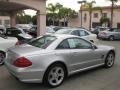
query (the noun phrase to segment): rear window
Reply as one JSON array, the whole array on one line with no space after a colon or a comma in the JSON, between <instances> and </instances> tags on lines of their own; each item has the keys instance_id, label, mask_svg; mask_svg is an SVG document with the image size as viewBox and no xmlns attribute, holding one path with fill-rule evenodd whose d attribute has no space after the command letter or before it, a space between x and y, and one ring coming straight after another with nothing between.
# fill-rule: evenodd
<instances>
[{"instance_id":1,"label":"rear window","mask_svg":"<svg viewBox=\"0 0 120 90\"><path fill-rule=\"evenodd\" d=\"M41 38L29 41L28 44L29 44L36 47L40 48L45 49L54 41L57 39L55 36L45 36L41 37Z\"/></svg>"}]
</instances>

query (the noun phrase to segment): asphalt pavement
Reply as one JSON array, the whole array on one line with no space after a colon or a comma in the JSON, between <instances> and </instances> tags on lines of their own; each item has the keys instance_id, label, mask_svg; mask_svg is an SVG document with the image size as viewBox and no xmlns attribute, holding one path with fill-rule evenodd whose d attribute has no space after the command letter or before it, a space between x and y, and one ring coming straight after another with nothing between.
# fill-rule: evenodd
<instances>
[{"instance_id":1,"label":"asphalt pavement","mask_svg":"<svg viewBox=\"0 0 120 90\"><path fill-rule=\"evenodd\" d=\"M23 83L17 80L9 74L5 67L3 66L0 67L0 90L120 90L120 41L100 41L99 43L101 44L108 45L116 47L116 59L115 64L112 68L108 69L101 67L97 68L87 71L83 72L73 75L66 79L64 83L60 86L56 88L52 89L54 88L51 89L47 87L45 87L41 84L29 84Z\"/></svg>"}]
</instances>

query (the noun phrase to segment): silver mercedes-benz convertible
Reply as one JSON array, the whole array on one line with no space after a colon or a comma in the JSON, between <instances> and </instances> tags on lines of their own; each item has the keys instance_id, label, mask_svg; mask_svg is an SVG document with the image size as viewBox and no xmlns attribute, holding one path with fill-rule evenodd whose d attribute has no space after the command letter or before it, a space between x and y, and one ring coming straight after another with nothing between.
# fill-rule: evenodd
<instances>
[{"instance_id":1,"label":"silver mercedes-benz convertible","mask_svg":"<svg viewBox=\"0 0 120 90\"><path fill-rule=\"evenodd\" d=\"M109 68L113 66L114 65L115 55L115 48L110 46L96 45L95 45L92 43L79 37L70 35L45 35L33 40L32 40L26 44L10 48L7 52L7 57L5 61L5 64L9 72L15 77L19 80L23 82L32 83L42 83L42 82L49 86L54 87L56 87L62 84L66 77L67 77L77 72L79 72L93 68L104 65L107 68Z\"/></svg>"}]
</instances>

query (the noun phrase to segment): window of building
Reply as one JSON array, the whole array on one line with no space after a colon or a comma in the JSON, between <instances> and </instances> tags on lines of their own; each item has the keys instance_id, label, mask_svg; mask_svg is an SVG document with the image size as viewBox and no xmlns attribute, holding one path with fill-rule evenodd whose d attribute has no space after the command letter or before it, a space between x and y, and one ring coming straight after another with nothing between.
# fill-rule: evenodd
<instances>
[{"instance_id":1,"label":"window of building","mask_svg":"<svg viewBox=\"0 0 120 90\"><path fill-rule=\"evenodd\" d=\"M103 13L102 15L103 17L107 17L107 13Z\"/></svg>"},{"instance_id":2,"label":"window of building","mask_svg":"<svg viewBox=\"0 0 120 90\"><path fill-rule=\"evenodd\" d=\"M94 13L94 18L98 18L98 13Z\"/></svg>"}]
</instances>

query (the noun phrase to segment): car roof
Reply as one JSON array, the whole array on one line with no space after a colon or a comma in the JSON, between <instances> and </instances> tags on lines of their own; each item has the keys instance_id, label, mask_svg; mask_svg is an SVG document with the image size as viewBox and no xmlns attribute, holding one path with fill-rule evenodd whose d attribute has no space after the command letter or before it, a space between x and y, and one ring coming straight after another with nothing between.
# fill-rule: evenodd
<instances>
[{"instance_id":1,"label":"car roof","mask_svg":"<svg viewBox=\"0 0 120 90\"><path fill-rule=\"evenodd\" d=\"M59 30L72 30L70 31L78 30L82 30L89 31L87 29L81 28L64 28Z\"/></svg>"},{"instance_id":2,"label":"car roof","mask_svg":"<svg viewBox=\"0 0 120 90\"><path fill-rule=\"evenodd\" d=\"M73 35L61 34L52 34L49 36L54 36L58 38L64 38L62 39L69 38L75 38L73 37L81 38L78 36Z\"/></svg>"}]
</instances>

